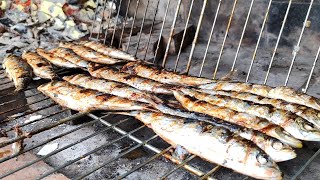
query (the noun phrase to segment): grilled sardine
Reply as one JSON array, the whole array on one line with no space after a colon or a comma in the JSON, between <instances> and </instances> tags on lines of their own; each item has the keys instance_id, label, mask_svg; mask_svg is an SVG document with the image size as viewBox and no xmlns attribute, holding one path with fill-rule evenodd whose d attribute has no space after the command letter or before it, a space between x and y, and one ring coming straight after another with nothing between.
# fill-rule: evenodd
<instances>
[{"instance_id":1,"label":"grilled sardine","mask_svg":"<svg viewBox=\"0 0 320 180\"><path fill-rule=\"evenodd\" d=\"M239 99L233 98L226 96L216 95L212 95L198 92L190 89L185 88L180 91L188 95L207 102L217 106L224 107L231 109L238 112L242 112L262 118L266 119L269 121L282 127L293 136L298 139L310 141L320 141L320 132L317 128L313 127L314 125L308 122L299 116L290 112L272 107L264 105L259 105L243 101Z\"/></svg>"},{"instance_id":2,"label":"grilled sardine","mask_svg":"<svg viewBox=\"0 0 320 180\"><path fill-rule=\"evenodd\" d=\"M39 55L46 59L53 64L60 67L73 68L79 68L79 66L75 64L74 64L67 60L63 58L57 56L43 49L39 48L36 50Z\"/></svg>"},{"instance_id":3,"label":"grilled sardine","mask_svg":"<svg viewBox=\"0 0 320 180\"><path fill-rule=\"evenodd\" d=\"M146 78L154 80L162 83L169 84L187 86L194 86L211 83L215 81L212 80L203 78L194 77L185 75L182 75L162 69L160 69L154 66L140 62L130 62L123 66L122 70L120 71L125 72L133 75L137 75Z\"/></svg>"},{"instance_id":4,"label":"grilled sardine","mask_svg":"<svg viewBox=\"0 0 320 180\"><path fill-rule=\"evenodd\" d=\"M72 43L60 43L59 46L62 47L70 49L72 49L76 54L85 59L88 61L104 64L115 64L121 62L123 62L123 60L115 59L100 53L95 51L92 49L85 46L79 45Z\"/></svg>"},{"instance_id":5,"label":"grilled sardine","mask_svg":"<svg viewBox=\"0 0 320 180\"><path fill-rule=\"evenodd\" d=\"M22 58L30 65L33 70L33 73L37 76L44 79L53 79L57 76L54 71L52 65L36 53L34 52L25 52L22 54Z\"/></svg>"},{"instance_id":6,"label":"grilled sardine","mask_svg":"<svg viewBox=\"0 0 320 180\"><path fill-rule=\"evenodd\" d=\"M140 110L149 109L149 105L142 103L136 102L123 98L111 95L103 94L93 90L89 90L75 86L65 81L55 81L39 86L38 90L48 96L60 105L77 111L86 112L97 110Z\"/></svg>"},{"instance_id":7,"label":"grilled sardine","mask_svg":"<svg viewBox=\"0 0 320 180\"><path fill-rule=\"evenodd\" d=\"M258 104L271 105L279 109L289 111L305 119L315 125L320 129L320 111L317 110L306 106L293 103L289 103L283 100L277 99L273 99L267 98L249 93L228 92L226 91L216 91L201 89L200 92L204 92L209 94L216 95L216 94L230 97L253 102Z\"/></svg>"},{"instance_id":8,"label":"grilled sardine","mask_svg":"<svg viewBox=\"0 0 320 180\"><path fill-rule=\"evenodd\" d=\"M5 57L2 65L5 70L6 73L10 80L12 80L16 89L15 91L19 91L27 87L30 82L31 82L32 78L32 70L28 63L23 60L19 57L14 55L9 55Z\"/></svg>"},{"instance_id":9,"label":"grilled sardine","mask_svg":"<svg viewBox=\"0 0 320 180\"><path fill-rule=\"evenodd\" d=\"M113 58L126 60L129 61L136 61L136 58L132 55L121 50L110 47L107 46L103 44L96 41L82 41L77 44L79 44L85 46L94 50L105 55L109 56Z\"/></svg>"},{"instance_id":10,"label":"grilled sardine","mask_svg":"<svg viewBox=\"0 0 320 180\"><path fill-rule=\"evenodd\" d=\"M225 82L221 81L221 82L212 83L203 85L200 85L199 88L204 89L220 90L227 91L245 92L254 94L259 95L265 97L276 99L281 99L291 103L294 103L307 106L313 108L317 110L320 110L320 100L314 97L310 96L306 94L296 92L294 89L287 87L282 86L273 88L269 86L265 85L251 84L235 82Z\"/></svg>"},{"instance_id":11,"label":"grilled sardine","mask_svg":"<svg viewBox=\"0 0 320 180\"><path fill-rule=\"evenodd\" d=\"M245 140L238 136L234 135L229 131L221 127L212 126L212 129L208 130L197 122L191 123L187 123L185 119L175 117L162 114L163 113L145 112L134 111L127 114L133 116L152 129L156 134L175 147L179 145L185 148L189 152L198 156L210 162L226 167L255 178L262 179L281 179L281 173L275 162L265 153L253 144Z\"/></svg>"},{"instance_id":12,"label":"grilled sardine","mask_svg":"<svg viewBox=\"0 0 320 180\"><path fill-rule=\"evenodd\" d=\"M216 106L211 104L204 101L200 101L190 96L186 95L180 91L174 90L174 95L176 98L187 110L205 114L224 120L231 123L237 124L244 127L249 128L263 132L272 137L279 139L279 140L288 144L294 147L301 148L303 144L298 140L289 135L280 127L262 118L257 117L246 113L237 112L233 110L223 107Z\"/></svg>"},{"instance_id":13,"label":"grilled sardine","mask_svg":"<svg viewBox=\"0 0 320 180\"><path fill-rule=\"evenodd\" d=\"M163 94L172 94L172 91L170 90L171 86L167 85L148 79L137 76L131 75L126 73L122 73L118 71L108 67L96 67L95 63L90 63L88 67L88 70L92 76L99 78L102 78L126 84L143 91L146 91L154 93Z\"/></svg>"},{"instance_id":14,"label":"grilled sardine","mask_svg":"<svg viewBox=\"0 0 320 180\"><path fill-rule=\"evenodd\" d=\"M54 55L67 60L71 62L72 63L84 68L87 68L89 62L83 59L72 51L72 50L66 48L60 47L59 47L49 50L49 52L54 54Z\"/></svg>"}]
</instances>

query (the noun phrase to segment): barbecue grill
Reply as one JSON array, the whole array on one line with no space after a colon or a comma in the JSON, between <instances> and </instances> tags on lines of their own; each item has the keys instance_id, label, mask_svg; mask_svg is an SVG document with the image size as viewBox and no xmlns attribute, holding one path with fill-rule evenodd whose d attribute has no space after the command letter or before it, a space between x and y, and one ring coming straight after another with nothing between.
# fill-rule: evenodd
<instances>
[{"instance_id":1,"label":"barbecue grill","mask_svg":"<svg viewBox=\"0 0 320 180\"><path fill-rule=\"evenodd\" d=\"M124 22L113 25L109 24L105 32L101 25L99 33L95 34L91 33L89 39L120 47L122 43L127 43L127 47L134 47L134 55L142 55L144 60L155 63L169 69L182 73L210 78L218 79L231 72L237 70L238 75L232 77L234 80L272 85L272 86L287 85L320 98L319 85L319 72L317 62L320 51L320 46L316 24L319 18L314 19L319 2L314 0L308 1L288 1L266 0L262 1L254 0L243 2L239 0L227 1L217 0L213 2L208 1L180 0L176 1L168 0L117 0L118 8L108 15L115 14L117 20L121 14L125 17ZM179 159L173 152L173 148L162 140L143 124L131 117L109 114L105 112L83 113L75 112L62 108L51 100L36 90L37 85L42 84L42 80L37 81L22 92L16 93L12 84L0 69L0 118L1 136L8 135L8 138L0 143L0 148L11 145L22 140L25 146L22 152L0 159L0 179L5 178L17 179L20 175L30 172L30 167L37 166L39 173L36 178L41 179L47 177L58 178L53 174L61 173L70 178L79 179L83 178L94 179L100 178L111 179L153 179L157 178L166 179L248 179L248 177L219 166L207 162L193 155L189 155L184 159ZM296 179L300 176L307 178L319 178L317 170L313 171L309 165L313 163L317 167L314 161L320 153L318 142L305 142L304 147L296 150L298 157L286 162L278 163L286 179ZM183 41L187 38L184 30L181 45L177 54L169 54L170 44L177 24L182 22L186 28L190 23L196 25L193 41L186 49L182 47ZM44 145L58 143L59 147L46 155L26 159L24 164L18 164L13 168L5 168L14 163L16 158L25 158L28 154L37 153ZM288 39L288 30L298 3L304 9L295 29L294 39L290 39L291 46L283 42ZM160 48L161 38L165 27L170 27L169 39L162 58L147 59L146 53L153 51L156 56ZM160 28L157 35L159 39L153 49L149 47L151 35L156 28ZM138 51L143 31L150 35L143 51ZM44 170L36 165L43 161L52 166ZM133 30L136 26L141 28L135 33L139 39L133 41ZM123 42L125 28L129 28L128 41ZM59 69L57 74L61 75L72 73L68 70ZM23 133L15 136L15 126L20 126ZM157 9L150 12L149 8L152 1ZM134 10L132 15L133 19L129 21L129 8ZM144 28L147 18L151 23L147 30ZM40 113L41 117L31 121L32 117ZM102 8L106 10L107 1L103 1ZM255 14L259 12L264 15L259 19ZM256 36L251 37L252 29L256 31ZM162 17L157 16L161 9ZM273 16L276 10L278 19ZM260 22L252 24L255 19ZM209 15L207 11L214 12ZM175 15L169 17L168 13ZM181 18L183 12L185 17Z\"/></svg>"}]
</instances>

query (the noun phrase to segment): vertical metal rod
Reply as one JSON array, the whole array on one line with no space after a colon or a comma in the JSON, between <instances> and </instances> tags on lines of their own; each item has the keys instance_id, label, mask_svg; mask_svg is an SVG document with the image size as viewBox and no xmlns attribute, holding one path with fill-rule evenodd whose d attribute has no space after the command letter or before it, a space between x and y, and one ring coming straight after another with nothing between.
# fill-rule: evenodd
<instances>
[{"instance_id":1,"label":"vertical metal rod","mask_svg":"<svg viewBox=\"0 0 320 180\"><path fill-rule=\"evenodd\" d=\"M147 54L149 49L149 45L150 43L151 37L153 30L155 22L156 17L158 10L160 2L160 0L158 0L156 7L156 8L153 20L151 26L149 34L149 37L147 42L146 51L144 55L143 61L144 60L145 60Z\"/></svg>"},{"instance_id":2,"label":"vertical metal rod","mask_svg":"<svg viewBox=\"0 0 320 180\"><path fill-rule=\"evenodd\" d=\"M122 39L123 37L124 32L128 17L129 8L131 4L131 0L128 0L128 3L126 11L125 18L123 23L120 37L119 42L118 48L120 48Z\"/></svg>"},{"instance_id":3,"label":"vertical metal rod","mask_svg":"<svg viewBox=\"0 0 320 180\"><path fill-rule=\"evenodd\" d=\"M292 0L289 0L289 1L286 12L285 16L283 20L282 24L277 40L275 47L273 51L273 52L270 63L268 68L267 73L265 77L264 84L268 83L267 82L270 71L271 68L276 54L277 50L281 37L284 27L286 23L286 22L289 12L291 6Z\"/></svg>"},{"instance_id":4,"label":"vertical metal rod","mask_svg":"<svg viewBox=\"0 0 320 180\"><path fill-rule=\"evenodd\" d=\"M229 18L229 19L226 30L224 38L220 51L218 59L216 65L213 75L213 79L215 79L216 75L221 59L225 43L228 35L229 29L230 29L232 20L236 6L238 0L234 0L234 1L230 17Z\"/></svg>"},{"instance_id":5,"label":"vertical metal rod","mask_svg":"<svg viewBox=\"0 0 320 180\"><path fill-rule=\"evenodd\" d=\"M133 19L130 32L129 36L128 43L127 47L126 52L128 52L130 44L131 38L133 31L134 26L136 18L136 16L140 2L140 0L137 0L137 4L136 5Z\"/></svg>"},{"instance_id":6,"label":"vertical metal rod","mask_svg":"<svg viewBox=\"0 0 320 180\"><path fill-rule=\"evenodd\" d=\"M161 40L164 27L167 15L167 14L171 0L168 0L167 3L167 4L164 17L163 20L160 32L158 41L157 46L155 51L155 55L153 61L153 63L155 63L157 54L159 49L160 43Z\"/></svg>"},{"instance_id":7,"label":"vertical metal rod","mask_svg":"<svg viewBox=\"0 0 320 180\"><path fill-rule=\"evenodd\" d=\"M103 27L101 27L102 23L104 19L104 15L107 3L107 0L104 0L103 5L102 14L101 21L100 21L98 26L99 28L98 27L98 32L96 38L95 37L96 41L99 41L100 31L102 32L103 31Z\"/></svg>"},{"instance_id":8,"label":"vertical metal rod","mask_svg":"<svg viewBox=\"0 0 320 180\"><path fill-rule=\"evenodd\" d=\"M238 56L241 46L242 42L246 29L248 21L249 20L252 9L252 8L254 1L255 0L251 0L251 2L248 12L244 26L242 32L241 36L237 49L233 63L231 70L232 71L234 71L235 66Z\"/></svg>"},{"instance_id":9,"label":"vertical metal rod","mask_svg":"<svg viewBox=\"0 0 320 180\"><path fill-rule=\"evenodd\" d=\"M164 56L162 64L162 67L166 67L165 66L167 60L167 57L168 55L171 42L174 31L175 26L178 15L180 8L180 7L182 0L178 0L178 3L176 9L174 18L171 28L169 38L167 44L166 50Z\"/></svg>"},{"instance_id":10,"label":"vertical metal rod","mask_svg":"<svg viewBox=\"0 0 320 180\"><path fill-rule=\"evenodd\" d=\"M270 0L266 11L262 25L259 35L256 46L254 50L253 54L249 68L246 79L246 82L248 82L250 75L252 69L253 63L255 59L257 52L260 42L262 35L263 32L268 18L271 5L273 0Z\"/></svg>"},{"instance_id":11,"label":"vertical metal rod","mask_svg":"<svg viewBox=\"0 0 320 180\"><path fill-rule=\"evenodd\" d=\"M110 45L112 46L114 41L116 29L117 29L117 24L119 17L121 7L122 3L122 0L120 0L117 13L116 17L116 21L113 27L113 32L111 41Z\"/></svg>"},{"instance_id":12,"label":"vertical metal rod","mask_svg":"<svg viewBox=\"0 0 320 180\"><path fill-rule=\"evenodd\" d=\"M310 72L307 82L305 88L302 90L305 94L307 92L310 82L312 75L318 59L319 57L320 50L320 46L319 46L316 56L314 60L313 65Z\"/></svg>"},{"instance_id":13,"label":"vertical metal rod","mask_svg":"<svg viewBox=\"0 0 320 180\"><path fill-rule=\"evenodd\" d=\"M206 8L207 0L204 0L203 3L203 4L200 16L199 18L197 27L194 39L193 40L191 49L187 65L186 70L186 71L188 74L190 69L192 57L194 52L195 48L198 38L202 22L205 9Z\"/></svg>"},{"instance_id":14,"label":"vertical metal rod","mask_svg":"<svg viewBox=\"0 0 320 180\"><path fill-rule=\"evenodd\" d=\"M151 0L148 0L147 3L144 13L144 14L141 25L139 33L137 45L136 47L134 56L137 56L138 49L140 44L141 36L144 25L146 15L150 1Z\"/></svg>"},{"instance_id":15,"label":"vertical metal rod","mask_svg":"<svg viewBox=\"0 0 320 180\"><path fill-rule=\"evenodd\" d=\"M97 15L99 4L99 0L96 0L96 8L94 16L94 19L91 25L91 30L89 38L90 40L92 37L93 31L95 22L96 22Z\"/></svg>"},{"instance_id":16,"label":"vertical metal rod","mask_svg":"<svg viewBox=\"0 0 320 180\"><path fill-rule=\"evenodd\" d=\"M212 26L208 40L205 52L202 62L200 70L198 77L200 77L202 74L203 69L204 65L207 55L210 45L214 30L216 23L216 22L219 12L222 0L219 0L219 3L217 7L213 23L212 22Z\"/></svg>"},{"instance_id":17,"label":"vertical metal rod","mask_svg":"<svg viewBox=\"0 0 320 180\"><path fill-rule=\"evenodd\" d=\"M113 12L113 8L111 7L110 9L110 13L108 15L108 21L107 26L105 32L105 34L103 44L107 43L106 42L107 34L108 34L108 30L110 26L110 21L111 23L112 18L110 18ZM112 0L112 2L111 6L113 6L114 3L115 5L114 1L116 0ZM116 25L116 22L115 23Z\"/></svg>"},{"instance_id":18,"label":"vertical metal rod","mask_svg":"<svg viewBox=\"0 0 320 180\"><path fill-rule=\"evenodd\" d=\"M221 169L221 165L220 167L219 165L215 167L200 178L199 180L204 180L210 178L208 177L214 174L220 169Z\"/></svg>"},{"instance_id":19,"label":"vertical metal rod","mask_svg":"<svg viewBox=\"0 0 320 180\"><path fill-rule=\"evenodd\" d=\"M188 31L186 31L188 26L191 14L193 8L194 0L191 0L191 2L187 18L186 23L185 25L182 39L179 50L176 60L174 68L174 71L175 73L178 65L181 52L182 48L185 38L186 32Z\"/></svg>"},{"instance_id":20,"label":"vertical metal rod","mask_svg":"<svg viewBox=\"0 0 320 180\"><path fill-rule=\"evenodd\" d=\"M298 41L296 46L294 47L292 60L290 65L288 73L286 78L285 83L284 85L286 86L288 82L292 69L294 63L297 55L299 51L300 45L302 38L309 16L314 0L311 0L310 3L305 19L303 25Z\"/></svg>"}]
</instances>

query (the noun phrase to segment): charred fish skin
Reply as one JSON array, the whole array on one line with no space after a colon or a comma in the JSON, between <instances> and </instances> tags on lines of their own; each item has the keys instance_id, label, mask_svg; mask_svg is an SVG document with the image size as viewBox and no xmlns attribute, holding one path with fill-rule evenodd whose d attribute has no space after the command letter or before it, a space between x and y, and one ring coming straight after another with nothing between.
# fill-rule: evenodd
<instances>
[{"instance_id":1,"label":"charred fish skin","mask_svg":"<svg viewBox=\"0 0 320 180\"><path fill-rule=\"evenodd\" d=\"M239 112L245 113L266 119L269 121L282 127L293 136L298 139L309 141L320 141L320 131L316 128L310 123L297 115L287 111L264 105L259 105L251 103L246 102L239 99L233 98L226 96L217 95L213 95L202 93L185 88L181 91L200 100L202 100L214 105L221 107L225 107L233 110Z\"/></svg>"},{"instance_id":2,"label":"charred fish skin","mask_svg":"<svg viewBox=\"0 0 320 180\"><path fill-rule=\"evenodd\" d=\"M77 66L77 65L70 62L63 58L56 56L53 54L43 49L39 48L35 50L37 51L36 52L41 56L53 64L60 67L73 68L79 68L79 66Z\"/></svg>"},{"instance_id":3,"label":"charred fish skin","mask_svg":"<svg viewBox=\"0 0 320 180\"><path fill-rule=\"evenodd\" d=\"M89 61L97 63L106 64L110 64L108 65L119 63L125 61L123 60L115 59L100 53L95 51L92 49L85 46L79 45L72 43L66 42L64 43L62 42L58 45L61 47L71 49L78 55L83 58Z\"/></svg>"},{"instance_id":4,"label":"charred fish skin","mask_svg":"<svg viewBox=\"0 0 320 180\"><path fill-rule=\"evenodd\" d=\"M83 112L88 112L96 110L146 110L150 109L148 104L141 103L132 101L127 99L111 95L104 94L93 90L84 89L71 84L65 81L53 81L38 87L38 90L49 97L62 106L78 111Z\"/></svg>"},{"instance_id":5,"label":"charred fish skin","mask_svg":"<svg viewBox=\"0 0 320 180\"><path fill-rule=\"evenodd\" d=\"M33 73L37 76L44 79L54 79L58 76L55 73L51 64L46 61L40 56L37 53L33 52L23 52L22 57L31 67L33 69Z\"/></svg>"},{"instance_id":6,"label":"charred fish skin","mask_svg":"<svg viewBox=\"0 0 320 180\"><path fill-rule=\"evenodd\" d=\"M264 119L256 117L256 116L234 111L230 109L222 107L219 107L203 101L199 101L199 100L192 97L186 95L180 91L174 90L173 92L175 97L187 110L206 114L226 121L232 123L237 124L244 127L249 128L265 133L270 136L278 139L283 142L287 143L293 147L301 148L302 144L300 141L289 135L282 129L276 125Z\"/></svg>"},{"instance_id":7,"label":"charred fish skin","mask_svg":"<svg viewBox=\"0 0 320 180\"><path fill-rule=\"evenodd\" d=\"M109 47L103 44L96 41L81 41L77 43L80 45L82 45L92 49L98 52L111 57L113 58L126 60L129 61L135 61L137 60L134 56L130 54L115 48Z\"/></svg>"},{"instance_id":8,"label":"charred fish skin","mask_svg":"<svg viewBox=\"0 0 320 180\"><path fill-rule=\"evenodd\" d=\"M196 86L204 84L206 84L214 82L214 81L209 79L203 78L194 77L185 75L181 75L177 73L164 70L152 65L147 64L142 62L130 62L123 66L122 70L120 71L125 72L133 75L137 75L146 78L152 79L152 80L167 84L177 85L188 86Z\"/></svg>"},{"instance_id":9,"label":"charred fish skin","mask_svg":"<svg viewBox=\"0 0 320 180\"><path fill-rule=\"evenodd\" d=\"M57 56L61 58L63 58L81 67L86 68L88 67L89 62L83 59L71 50L66 48L60 47L55 48L48 51L51 53L52 53Z\"/></svg>"},{"instance_id":10,"label":"charred fish skin","mask_svg":"<svg viewBox=\"0 0 320 180\"><path fill-rule=\"evenodd\" d=\"M152 99L151 95L147 94L146 93L127 85L120 83L109 81L102 79L94 78L94 77L83 74L76 74L78 75L64 76L63 78L64 80L69 82L69 83L83 87L89 89L91 89L110 94L136 101L147 103L151 103L149 102L153 100Z\"/></svg>"},{"instance_id":11,"label":"charred fish skin","mask_svg":"<svg viewBox=\"0 0 320 180\"><path fill-rule=\"evenodd\" d=\"M107 67L96 67L96 64L92 63L90 63L88 67L88 70L91 75L98 78L101 78L110 80L123 83L133 87L140 90L154 93L159 94L172 94L171 88L173 88L171 86L163 84L160 83L149 79L143 78L141 77L119 72L114 69Z\"/></svg>"},{"instance_id":12,"label":"charred fish skin","mask_svg":"<svg viewBox=\"0 0 320 180\"><path fill-rule=\"evenodd\" d=\"M128 113L144 123L163 139L175 147L179 145L185 148L189 152L198 156L210 162L215 163L246 175L260 179L282 179L282 174L274 161L259 148L238 136L234 135L226 129L219 127L212 127L212 129L208 131L204 131L204 127L198 123L186 123L184 119L178 118L171 116L161 114L163 113L135 111Z\"/></svg>"},{"instance_id":13,"label":"charred fish skin","mask_svg":"<svg viewBox=\"0 0 320 180\"><path fill-rule=\"evenodd\" d=\"M14 55L9 55L5 57L2 65L5 70L6 73L10 80L13 81L15 88L16 88L15 91L20 91L24 89L28 86L32 79L32 70L28 63L23 60L19 57Z\"/></svg>"},{"instance_id":14,"label":"charred fish skin","mask_svg":"<svg viewBox=\"0 0 320 180\"><path fill-rule=\"evenodd\" d=\"M251 84L235 82L224 82L220 81L222 82L217 82L209 84L204 85L200 85L199 88L204 89L220 90L227 91L245 92L254 94L259 95L265 97L276 99L281 99L291 103L294 103L310 107L320 111L320 100L314 97L310 96L309 95L296 92L294 89L288 87L282 86L274 88L264 85Z\"/></svg>"},{"instance_id":15,"label":"charred fish skin","mask_svg":"<svg viewBox=\"0 0 320 180\"><path fill-rule=\"evenodd\" d=\"M279 99L273 99L267 98L249 93L230 92L224 91L215 91L202 89L200 90L198 89L199 92L202 92L214 95L218 94L219 95L228 96L230 97L252 102L259 104L270 105L274 106L276 108L292 112L301 117L305 119L316 126L319 130L320 128L320 111L317 110L306 106L293 103L289 103L283 100Z\"/></svg>"}]
</instances>

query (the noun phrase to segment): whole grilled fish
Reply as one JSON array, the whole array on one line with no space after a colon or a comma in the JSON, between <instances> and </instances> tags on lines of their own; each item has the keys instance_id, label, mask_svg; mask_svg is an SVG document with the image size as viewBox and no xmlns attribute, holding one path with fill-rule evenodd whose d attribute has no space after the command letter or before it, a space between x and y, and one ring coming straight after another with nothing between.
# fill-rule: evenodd
<instances>
[{"instance_id":1,"label":"whole grilled fish","mask_svg":"<svg viewBox=\"0 0 320 180\"><path fill-rule=\"evenodd\" d=\"M66 48L60 47L59 47L49 50L49 52L54 54L54 55L67 60L74 64L78 65L80 67L87 68L89 62L83 59L72 51L72 50Z\"/></svg>"},{"instance_id":2,"label":"whole grilled fish","mask_svg":"<svg viewBox=\"0 0 320 180\"><path fill-rule=\"evenodd\" d=\"M19 91L27 87L30 82L31 82L32 78L32 70L30 66L23 60L19 57L14 55L9 55L5 57L2 65L5 70L6 73L10 80L13 81L15 88L16 88L15 91Z\"/></svg>"},{"instance_id":3,"label":"whole grilled fish","mask_svg":"<svg viewBox=\"0 0 320 180\"><path fill-rule=\"evenodd\" d=\"M214 105L231 109L238 112L242 112L262 118L266 119L271 122L280 126L283 128L293 136L298 139L310 141L320 141L320 131L316 128L310 123L299 116L290 112L272 107L264 105L259 105L243 101L239 99L233 98L226 96L216 95L212 95L195 91L190 89L185 88L180 91L190 96L192 96L200 100L205 101Z\"/></svg>"},{"instance_id":4,"label":"whole grilled fish","mask_svg":"<svg viewBox=\"0 0 320 180\"><path fill-rule=\"evenodd\" d=\"M72 49L76 54L85 59L88 61L104 64L115 64L121 62L123 62L123 60L115 59L100 53L95 51L92 49L85 46L79 45L72 43L60 43L59 46L62 47L70 49Z\"/></svg>"},{"instance_id":5,"label":"whole grilled fish","mask_svg":"<svg viewBox=\"0 0 320 180\"><path fill-rule=\"evenodd\" d=\"M23 52L22 57L31 67L33 69L33 73L37 76L44 79L53 79L57 77L57 76L54 71L53 68L50 63L46 61L40 56L37 53L33 52Z\"/></svg>"},{"instance_id":6,"label":"whole grilled fish","mask_svg":"<svg viewBox=\"0 0 320 180\"><path fill-rule=\"evenodd\" d=\"M129 61L136 61L136 58L132 55L121 50L110 47L107 46L101 43L94 41L82 41L77 44L79 44L85 46L94 50L105 55L109 56L113 58L126 60Z\"/></svg>"},{"instance_id":7,"label":"whole grilled fish","mask_svg":"<svg viewBox=\"0 0 320 180\"><path fill-rule=\"evenodd\" d=\"M180 91L173 90L173 93L176 98L187 110L206 114L226 121L232 123L237 124L244 127L253 129L257 130L288 144L293 147L302 148L302 143L298 140L289 135L280 127L264 119L251 115L245 113L237 112L233 110L223 107L216 106L206 102L193 98L190 96L186 95Z\"/></svg>"},{"instance_id":8,"label":"whole grilled fish","mask_svg":"<svg viewBox=\"0 0 320 180\"><path fill-rule=\"evenodd\" d=\"M39 48L35 50L37 51L37 53L41 56L46 59L53 64L60 67L73 68L79 68L79 66L75 64L74 64L67 60L63 58L57 56L43 49Z\"/></svg>"},{"instance_id":9,"label":"whole grilled fish","mask_svg":"<svg viewBox=\"0 0 320 180\"><path fill-rule=\"evenodd\" d=\"M204 92L210 94L217 95L215 94L226 96L230 96L230 97L253 102L259 104L271 105L279 109L289 111L305 119L316 126L320 129L320 111L317 110L306 106L293 103L289 103L283 100L279 99L273 99L267 98L249 93L228 92L226 91L216 91L201 89L200 92Z\"/></svg>"},{"instance_id":10,"label":"whole grilled fish","mask_svg":"<svg viewBox=\"0 0 320 180\"><path fill-rule=\"evenodd\" d=\"M95 63L90 63L88 67L88 70L91 75L98 78L102 78L114 81L123 83L131 86L137 89L144 91L146 91L159 94L172 94L172 91L170 90L171 86L167 85L148 79L137 76L131 75L126 73L122 73L114 69L107 67L97 67Z\"/></svg>"},{"instance_id":11,"label":"whole grilled fish","mask_svg":"<svg viewBox=\"0 0 320 180\"><path fill-rule=\"evenodd\" d=\"M48 96L56 102L62 106L78 111L84 112L88 112L96 110L144 110L149 109L149 105L142 103L136 102L123 98L111 95L103 94L93 90L84 89L77 86L71 84L65 81L55 81L39 86L38 89L39 91Z\"/></svg>"},{"instance_id":12,"label":"whole grilled fish","mask_svg":"<svg viewBox=\"0 0 320 180\"><path fill-rule=\"evenodd\" d=\"M314 97L310 96L306 94L296 92L294 89L287 87L282 86L273 88L269 86L265 85L249 84L245 83L233 82L224 82L220 81L222 82L218 82L202 85L200 85L199 88L204 89L220 90L227 91L245 92L254 94L259 95L265 97L276 99L281 99L291 103L294 103L307 106L315 109L320 111L320 100Z\"/></svg>"},{"instance_id":13,"label":"whole grilled fish","mask_svg":"<svg viewBox=\"0 0 320 180\"><path fill-rule=\"evenodd\" d=\"M191 123L187 123L185 119L175 117L162 114L163 113L133 111L135 112L128 112L127 114L136 118L152 129L153 131L167 142L175 147L180 146L184 147L187 151L200 157L210 162L215 163L252 177L260 179L281 179L281 173L275 162L259 148L238 136L234 135L229 131L221 127L212 126L212 129L208 130L202 125L197 122Z\"/></svg>"},{"instance_id":14,"label":"whole grilled fish","mask_svg":"<svg viewBox=\"0 0 320 180\"><path fill-rule=\"evenodd\" d=\"M160 69L154 66L141 62L130 62L123 66L124 67L120 70L123 72L130 73L128 74L136 75L150 79L163 83L168 84L187 86L194 86L211 83L215 81L212 80L203 78L194 77L185 75L182 75L162 69Z\"/></svg>"},{"instance_id":15,"label":"whole grilled fish","mask_svg":"<svg viewBox=\"0 0 320 180\"><path fill-rule=\"evenodd\" d=\"M111 81L109 81L102 79L95 78L91 76L83 74L76 74L78 75L65 76L62 78L66 81L67 81L72 84L77 85L78 85L87 89L91 89L110 94L129 99L134 101L138 101L148 103L150 103L150 101L153 101L151 95L148 94L125 84L120 83Z\"/></svg>"}]
</instances>

